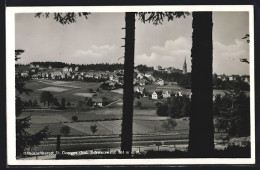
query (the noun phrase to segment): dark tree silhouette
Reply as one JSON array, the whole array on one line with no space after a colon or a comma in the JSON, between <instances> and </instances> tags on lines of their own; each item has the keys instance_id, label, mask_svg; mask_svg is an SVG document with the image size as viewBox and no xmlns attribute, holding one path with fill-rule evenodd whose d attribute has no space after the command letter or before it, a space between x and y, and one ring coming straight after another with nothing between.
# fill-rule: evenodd
<instances>
[{"instance_id":1,"label":"dark tree silhouette","mask_svg":"<svg viewBox=\"0 0 260 170\"><path fill-rule=\"evenodd\" d=\"M79 17L83 17L84 15L85 19L88 19L88 15L90 15L90 13L88 12L79 12L77 13L73 12L70 12L66 13L53 13L53 19L58 22L64 25L76 22L77 16ZM36 12L35 17L41 18L39 17L49 18L52 13L46 12L48 13L37 13Z\"/></svg>"},{"instance_id":2,"label":"dark tree silhouette","mask_svg":"<svg viewBox=\"0 0 260 170\"><path fill-rule=\"evenodd\" d=\"M66 108L65 103L66 102L65 98L62 98L61 103L61 109L65 109Z\"/></svg>"},{"instance_id":3,"label":"dark tree silhouette","mask_svg":"<svg viewBox=\"0 0 260 170\"><path fill-rule=\"evenodd\" d=\"M193 29L192 40L192 48L191 52L192 62L192 93L191 108L190 123L189 144L188 151L195 157L207 157L211 154L214 149L214 128L213 124L212 101L213 96L212 75L213 46L212 43L212 29L213 25L212 20L212 12L193 12L193 21L192 25Z\"/></svg>"},{"instance_id":4,"label":"dark tree silhouette","mask_svg":"<svg viewBox=\"0 0 260 170\"><path fill-rule=\"evenodd\" d=\"M48 91L43 91L40 96L40 102L44 103L44 107L46 105L46 101L48 106L48 107L52 104L54 100L53 101L54 98L52 93Z\"/></svg>"},{"instance_id":5,"label":"dark tree silhouette","mask_svg":"<svg viewBox=\"0 0 260 170\"><path fill-rule=\"evenodd\" d=\"M62 126L60 129L60 134L61 132L64 136L68 136L70 132L70 127L65 125L66 126Z\"/></svg>"},{"instance_id":6,"label":"dark tree silhouette","mask_svg":"<svg viewBox=\"0 0 260 170\"><path fill-rule=\"evenodd\" d=\"M22 77L16 76L15 83L15 87L19 94L17 95L16 96L16 156L22 156L24 151L27 149L33 149L33 147L40 145L40 141L47 139L50 133L48 133L48 126L44 127L43 129L38 132L34 134L31 134L27 131L30 127L30 120L31 120L30 116L22 117L21 116L22 112L24 108L24 103L20 97L18 96L23 93L29 95L30 90L31 92L32 90L25 88L26 81L21 78ZM25 50L15 50L15 59L17 60L19 59L18 55L22 54Z\"/></svg>"},{"instance_id":7,"label":"dark tree silhouette","mask_svg":"<svg viewBox=\"0 0 260 170\"><path fill-rule=\"evenodd\" d=\"M126 12L125 15L126 26L125 31L125 50L124 71L124 76L123 107L122 129L121 140L121 149L124 153L129 152L127 153L131 154L132 148L133 118L133 101L134 97L133 84L134 63L134 59L135 31L135 13L133 12Z\"/></svg>"},{"instance_id":8,"label":"dark tree silhouette","mask_svg":"<svg viewBox=\"0 0 260 170\"><path fill-rule=\"evenodd\" d=\"M91 125L90 128L93 134L94 135L97 131L97 125L95 124L96 125Z\"/></svg>"}]
</instances>

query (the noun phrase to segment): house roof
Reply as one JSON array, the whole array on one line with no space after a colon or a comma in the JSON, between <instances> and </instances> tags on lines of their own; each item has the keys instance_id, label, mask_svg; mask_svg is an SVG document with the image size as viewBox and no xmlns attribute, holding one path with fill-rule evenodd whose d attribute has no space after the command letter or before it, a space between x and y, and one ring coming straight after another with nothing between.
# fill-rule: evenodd
<instances>
[{"instance_id":1,"label":"house roof","mask_svg":"<svg viewBox=\"0 0 260 170\"><path fill-rule=\"evenodd\" d=\"M93 101L95 103L102 103L103 101L103 99L101 98L93 98L92 102Z\"/></svg>"}]
</instances>

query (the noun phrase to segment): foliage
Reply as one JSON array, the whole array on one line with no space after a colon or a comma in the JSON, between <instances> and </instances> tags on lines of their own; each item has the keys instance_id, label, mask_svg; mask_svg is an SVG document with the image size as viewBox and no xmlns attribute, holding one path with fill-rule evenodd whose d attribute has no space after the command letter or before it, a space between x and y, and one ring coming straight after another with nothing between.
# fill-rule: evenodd
<instances>
[{"instance_id":1,"label":"foliage","mask_svg":"<svg viewBox=\"0 0 260 170\"><path fill-rule=\"evenodd\" d=\"M153 74L154 77L158 79L159 78L163 79L164 81L175 82L176 82L181 86L185 88L190 88L191 86L191 75L190 73L186 74L184 74L177 72L170 73L157 71L154 71Z\"/></svg>"},{"instance_id":2,"label":"foliage","mask_svg":"<svg viewBox=\"0 0 260 170\"><path fill-rule=\"evenodd\" d=\"M136 107L141 108L142 107L142 103L139 101L136 102Z\"/></svg>"},{"instance_id":3,"label":"foliage","mask_svg":"<svg viewBox=\"0 0 260 170\"><path fill-rule=\"evenodd\" d=\"M67 107L65 105L66 101L64 97L61 99L61 109L65 109Z\"/></svg>"},{"instance_id":4,"label":"foliage","mask_svg":"<svg viewBox=\"0 0 260 170\"><path fill-rule=\"evenodd\" d=\"M93 107L93 103L94 104L91 97L85 97L84 101L79 101L78 106L80 108L86 108Z\"/></svg>"},{"instance_id":5,"label":"foliage","mask_svg":"<svg viewBox=\"0 0 260 170\"><path fill-rule=\"evenodd\" d=\"M88 12L79 12L77 13L73 12L63 13L59 12L57 13L53 13L53 19L63 25L64 25L76 22L77 16L80 17L84 16L86 20L87 18L88 20L88 15L90 15L90 13ZM35 17L41 18L39 17L49 18L51 13L48 12L44 13L37 13L36 12Z\"/></svg>"},{"instance_id":6,"label":"foliage","mask_svg":"<svg viewBox=\"0 0 260 170\"><path fill-rule=\"evenodd\" d=\"M168 116L168 109L169 109L167 104L160 104L157 108L156 112L158 116Z\"/></svg>"},{"instance_id":7,"label":"foliage","mask_svg":"<svg viewBox=\"0 0 260 170\"><path fill-rule=\"evenodd\" d=\"M69 100L66 105L69 107L71 106L71 104Z\"/></svg>"},{"instance_id":8,"label":"foliage","mask_svg":"<svg viewBox=\"0 0 260 170\"><path fill-rule=\"evenodd\" d=\"M162 125L161 126L161 127L166 129L169 130L175 130L173 129L177 126L177 122L173 119L168 119L165 123L164 121Z\"/></svg>"},{"instance_id":9,"label":"foliage","mask_svg":"<svg viewBox=\"0 0 260 170\"><path fill-rule=\"evenodd\" d=\"M68 135L70 132L70 127L68 126L62 126L60 130L60 134L61 132L64 136L68 136Z\"/></svg>"},{"instance_id":10,"label":"foliage","mask_svg":"<svg viewBox=\"0 0 260 170\"><path fill-rule=\"evenodd\" d=\"M38 132L34 134L31 134L26 130L30 128L30 116L25 117L21 117L22 112L25 106L25 101L24 103L18 94L16 97L16 155L18 156L22 156L24 151L29 148L31 150L36 146L38 146L42 140L46 140L50 134L49 132L48 134L48 126L44 127L43 129ZM24 93L28 95L31 90L25 88L25 84L26 84L25 80L18 76L17 75L15 80L16 80L15 85L16 89L19 93L20 94ZM15 59L18 60L18 55L22 54L25 50L16 50L15 53ZM32 103L32 102L30 99L28 103L35 106L37 105L37 101Z\"/></svg>"},{"instance_id":11,"label":"foliage","mask_svg":"<svg viewBox=\"0 0 260 170\"><path fill-rule=\"evenodd\" d=\"M53 105L59 108L60 108L60 104L57 98L54 97L53 100Z\"/></svg>"},{"instance_id":12,"label":"foliage","mask_svg":"<svg viewBox=\"0 0 260 170\"><path fill-rule=\"evenodd\" d=\"M101 88L104 90L108 90L110 87L109 83L103 83L100 85L100 89Z\"/></svg>"},{"instance_id":13,"label":"foliage","mask_svg":"<svg viewBox=\"0 0 260 170\"><path fill-rule=\"evenodd\" d=\"M231 81L227 80L225 81L223 80L218 78L217 74L213 74L212 80L213 82L213 87L214 89L231 90L235 88L238 88L242 90L246 91L250 90L250 85L240 79L242 78L238 76L236 78L238 79L235 81ZM224 75L222 76L226 76L226 77L228 76Z\"/></svg>"},{"instance_id":14,"label":"foliage","mask_svg":"<svg viewBox=\"0 0 260 170\"><path fill-rule=\"evenodd\" d=\"M52 103L53 105L53 100L54 98L52 93L48 91L43 91L40 96L40 101L42 104L43 102L45 106L47 102L47 104L48 108Z\"/></svg>"},{"instance_id":15,"label":"foliage","mask_svg":"<svg viewBox=\"0 0 260 170\"><path fill-rule=\"evenodd\" d=\"M17 57L26 51L21 49L16 49L18 50L15 50L15 61L16 61L20 59L21 58Z\"/></svg>"},{"instance_id":16,"label":"foliage","mask_svg":"<svg viewBox=\"0 0 260 170\"><path fill-rule=\"evenodd\" d=\"M166 81L172 82L176 82L181 86L185 88L191 88L191 75L190 73L186 74L178 73L180 72L171 73L156 71L155 72L154 70L153 75L156 79L160 78ZM213 74L212 80L214 89L229 90L236 88L240 88L242 90L246 91L250 90L250 86L246 82L242 81L240 77L238 75L236 81L231 81L227 80L225 81L219 78L217 74ZM227 75L222 75L225 76Z\"/></svg>"},{"instance_id":17,"label":"foliage","mask_svg":"<svg viewBox=\"0 0 260 170\"><path fill-rule=\"evenodd\" d=\"M219 107L219 116L217 120L217 126L218 130L228 132L229 136L231 137L250 136L250 98L246 96L243 92L237 89L232 91L227 92L223 98L219 99L218 98L218 103L214 102L215 107Z\"/></svg>"},{"instance_id":18,"label":"foliage","mask_svg":"<svg viewBox=\"0 0 260 170\"><path fill-rule=\"evenodd\" d=\"M96 125L91 125L90 128L93 134L94 135L97 131L97 125L95 124Z\"/></svg>"},{"instance_id":19,"label":"foliage","mask_svg":"<svg viewBox=\"0 0 260 170\"><path fill-rule=\"evenodd\" d=\"M23 101L23 104L24 108L35 108L39 106L37 100L34 100L33 103L31 99L27 100L29 101Z\"/></svg>"},{"instance_id":20,"label":"foliage","mask_svg":"<svg viewBox=\"0 0 260 170\"><path fill-rule=\"evenodd\" d=\"M139 12L136 14L143 23L150 22L148 23L153 23L155 25L161 25L166 17L167 21L171 21L175 18L179 18L188 16L191 14L188 12Z\"/></svg>"},{"instance_id":21,"label":"foliage","mask_svg":"<svg viewBox=\"0 0 260 170\"><path fill-rule=\"evenodd\" d=\"M76 115L72 116L72 120L75 121L79 120L78 119L78 116L74 116Z\"/></svg>"},{"instance_id":22,"label":"foliage","mask_svg":"<svg viewBox=\"0 0 260 170\"><path fill-rule=\"evenodd\" d=\"M87 91L90 93L93 93L94 90L91 88L90 87Z\"/></svg>"},{"instance_id":23,"label":"foliage","mask_svg":"<svg viewBox=\"0 0 260 170\"><path fill-rule=\"evenodd\" d=\"M29 64L38 65L41 67L45 67L46 68L50 66L50 65L54 68L58 68L71 67L73 68L78 67L79 69L79 71L87 72L88 71L108 71L112 72L116 70L122 70L124 69L124 65L120 63L112 63L114 64L105 63L87 64L76 64L60 62L32 62ZM20 66L23 64L18 64L16 65Z\"/></svg>"},{"instance_id":24,"label":"foliage","mask_svg":"<svg viewBox=\"0 0 260 170\"><path fill-rule=\"evenodd\" d=\"M136 68L138 71L144 73L142 72L153 71L154 70L153 67L149 67L145 65L139 64L141 65L137 65Z\"/></svg>"},{"instance_id":25,"label":"foliage","mask_svg":"<svg viewBox=\"0 0 260 170\"><path fill-rule=\"evenodd\" d=\"M157 110L156 112L158 116L169 116L173 118L187 117L190 115L191 109L191 102L189 98L185 95L181 96L178 95L174 96L168 97L166 102L162 104L160 103L156 103Z\"/></svg>"}]
</instances>

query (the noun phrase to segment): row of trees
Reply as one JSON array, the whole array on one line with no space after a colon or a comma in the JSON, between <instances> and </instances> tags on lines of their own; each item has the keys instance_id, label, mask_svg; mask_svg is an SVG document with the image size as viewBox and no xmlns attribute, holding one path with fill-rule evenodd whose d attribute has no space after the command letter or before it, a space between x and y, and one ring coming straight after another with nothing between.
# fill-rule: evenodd
<instances>
[{"instance_id":1,"label":"row of trees","mask_svg":"<svg viewBox=\"0 0 260 170\"><path fill-rule=\"evenodd\" d=\"M169 73L157 71L155 71L154 70L153 75L155 78L160 78L166 81L172 82L176 82L181 86L185 88L191 88L191 75L190 73L186 74L182 74L177 72L175 73ZM213 86L214 89L229 90L236 88L240 88L241 90L248 91L250 90L250 88L249 84L241 80L242 79L238 76L236 81L229 81L228 79L224 81L224 80L217 78L218 77L217 74L213 74L212 80Z\"/></svg>"},{"instance_id":2,"label":"row of trees","mask_svg":"<svg viewBox=\"0 0 260 170\"><path fill-rule=\"evenodd\" d=\"M213 114L217 117L217 121L216 128L221 131L227 132L230 137L250 136L250 98L241 90L235 89L237 90L229 91L222 97L218 96L217 95L213 104Z\"/></svg>"},{"instance_id":3,"label":"row of trees","mask_svg":"<svg viewBox=\"0 0 260 170\"><path fill-rule=\"evenodd\" d=\"M39 107L37 100L32 101L30 98L28 101L22 101L25 108L34 108Z\"/></svg>"},{"instance_id":4,"label":"row of trees","mask_svg":"<svg viewBox=\"0 0 260 170\"><path fill-rule=\"evenodd\" d=\"M92 64L80 65L79 68L81 70L87 71L91 70L102 71L109 71L111 72L115 70L122 70L124 69L124 65L119 63L115 63L111 64L107 63L102 63L98 64Z\"/></svg>"},{"instance_id":5,"label":"row of trees","mask_svg":"<svg viewBox=\"0 0 260 170\"><path fill-rule=\"evenodd\" d=\"M107 82L103 82L100 86L101 89L105 90L109 90L121 88L124 86L118 83L116 83L112 85L111 84Z\"/></svg>"},{"instance_id":6,"label":"row of trees","mask_svg":"<svg viewBox=\"0 0 260 170\"><path fill-rule=\"evenodd\" d=\"M156 105L157 109L156 112L158 116L169 116L172 118L177 118L186 117L190 116L191 110L191 102L187 95L179 96L178 94L177 96L173 96L169 97L165 103L161 103L157 102Z\"/></svg>"},{"instance_id":7,"label":"row of trees","mask_svg":"<svg viewBox=\"0 0 260 170\"><path fill-rule=\"evenodd\" d=\"M155 68L151 67L145 65L139 64L141 65L138 65L135 67L138 71L143 73L146 72L150 71L154 71L154 69Z\"/></svg>"},{"instance_id":8,"label":"row of trees","mask_svg":"<svg viewBox=\"0 0 260 170\"><path fill-rule=\"evenodd\" d=\"M40 102L44 104L45 107L47 105L49 107L55 106L56 107L59 109L65 109L67 105L69 108L71 105L70 101L69 100L66 105L66 102L66 101L64 97L60 100L62 101L60 103L57 98L53 96L53 94L51 92L47 91L43 91L40 96Z\"/></svg>"},{"instance_id":9,"label":"row of trees","mask_svg":"<svg viewBox=\"0 0 260 170\"><path fill-rule=\"evenodd\" d=\"M236 77L237 80L235 81L229 81L228 79L225 81L216 77L218 76L215 73L213 76L213 88L215 89L230 90L235 89L239 89L243 91L249 91L250 89L250 85L247 83L241 80L241 77Z\"/></svg>"},{"instance_id":10,"label":"row of trees","mask_svg":"<svg viewBox=\"0 0 260 170\"><path fill-rule=\"evenodd\" d=\"M75 67L77 65L73 64L70 64L62 62L32 62L31 64L35 65L39 65L41 67L49 68L47 67L52 66L54 68L62 68L67 66L71 67Z\"/></svg>"},{"instance_id":11,"label":"row of trees","mask_svg":"<svg viewBox=\"0 0 260 170\"><path fill-rule=\"evenodd\" d=\"M54 67L52 68L56 68L73 67L73 68L78 67L79 69L80 70L88 71L90 70L103 71L107 71L122 70L124 69L124 65L120 63L115 63L111 64L107 63L89 64L76 64L60 62L33 62L30 64L36 65L40 65L38 66L48 68L50 66ZM21 65L23 64L17 64L17 66Z\"/></svg>"}]
</instances>

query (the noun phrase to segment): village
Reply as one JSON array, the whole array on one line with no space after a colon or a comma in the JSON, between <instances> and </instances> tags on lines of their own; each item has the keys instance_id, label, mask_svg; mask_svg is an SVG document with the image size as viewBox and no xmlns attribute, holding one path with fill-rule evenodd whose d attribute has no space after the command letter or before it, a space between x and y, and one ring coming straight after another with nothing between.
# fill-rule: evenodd
<instances>
[{"instance_id":1,"label":"village","mask_svg":"<svg viewBox=\"0 0 260 170\"><path fill-rule=\"evenodd\" d=\"M103 89L108 90L122 89L124 82L124 69L119 69L111 71L89 70L79 69L79 66L66 66L62 68L54 68L50 65L47 67L40 66L39 64L34 64L32 63L27 65L22 65L16 66L16 76L19 76L23 78L29 78L33 80L52 80L75 81L100 82ZM164 75L177 74L181 76L190 75L187 71L187 64L185 59L183 66L183 70L172 67L163 68L162 66L153 67L153 70L143 71L139 71L136 67L134 70L134 76L133 80L135 97L139 98L142 97L148 97L153 100L162 99L177 95L179 96L186 95L191 99L191 90L182 90L173 90L169 87L174 86L182 86L179 82L175 81L168 81L163 79L160 75ZM213 77L216 81L227 82L236 82L241 81L249 85L249 75L238 76L240 75L218 75L214 74ZM151 89L147 90L147 86L156 86L156 89L151 90ZM158 75L155 77L155 73ZM215 92L213 98L215 98Z\"/></svg>"}]
</instances>

